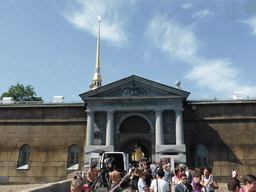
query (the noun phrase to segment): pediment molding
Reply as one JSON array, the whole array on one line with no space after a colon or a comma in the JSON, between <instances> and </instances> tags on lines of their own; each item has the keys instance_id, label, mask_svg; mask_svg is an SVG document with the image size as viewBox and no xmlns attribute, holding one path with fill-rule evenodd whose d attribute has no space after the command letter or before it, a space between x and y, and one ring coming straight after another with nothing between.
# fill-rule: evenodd
<instances>
[{"instance_id":1,"label":"pediment molding","mask_svg":"<svg viewBox=\"0 0 256 192\"><path fill-rule=\"evenodd\" d=\"M120 99L131 98L131 99L160 97L171 98L183 98L183 99L188 97L190 93L177 88L172 87L155 82L138 76L133 75L128 77L98 88L94 90L91 90L82 94L80 94L80 96L84 101L94 99L99 99L99 100L108 98L111 99Z\"/></svg>"}]
</instances>

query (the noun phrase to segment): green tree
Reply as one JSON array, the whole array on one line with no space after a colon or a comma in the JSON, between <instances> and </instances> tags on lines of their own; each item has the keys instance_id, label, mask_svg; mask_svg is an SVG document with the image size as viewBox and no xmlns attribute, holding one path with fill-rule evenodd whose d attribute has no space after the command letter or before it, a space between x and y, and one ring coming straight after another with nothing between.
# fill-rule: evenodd
<instances>
[{"instance_id":1,"label":"green tree","mask_svg":"<svg viewBox=\"0 0 256 192\"><path fill-rule=\"evenodd\" d=\"M1 100L5 97L11 97L16 101L42 101L42 97L34 97L36 94L33 87L30 85L26 86L26 87L18 82L14 87L13 85L9 88L8 92L4 92L1 96Z\"/></svg>"}]
</instances>

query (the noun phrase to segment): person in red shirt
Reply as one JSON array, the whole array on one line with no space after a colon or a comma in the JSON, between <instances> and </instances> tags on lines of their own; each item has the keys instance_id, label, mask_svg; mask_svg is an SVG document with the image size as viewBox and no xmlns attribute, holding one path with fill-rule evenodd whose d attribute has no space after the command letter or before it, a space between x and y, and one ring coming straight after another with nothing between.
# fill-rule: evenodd
<instances>
[{"instance_id":1,"label":"person in red shirt","mask_svg":"<svg viewBox=\"0 0 256 192\"><path fill-rule=\"evenodd\" d=\"M179 181L180 180L180 176L183 172L185 175L185 171L183 167L181 167L179 172L178 173L177 178L178 176Z\"/></svg>"}]
</instances>

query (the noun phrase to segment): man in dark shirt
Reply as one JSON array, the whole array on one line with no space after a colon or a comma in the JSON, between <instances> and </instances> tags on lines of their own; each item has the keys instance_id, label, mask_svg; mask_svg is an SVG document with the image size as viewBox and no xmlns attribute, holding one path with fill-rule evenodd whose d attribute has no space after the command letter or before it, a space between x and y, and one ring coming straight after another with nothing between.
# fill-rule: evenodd
<instances>
[{"instance_id":1,"label":"man in dark shirt","mask_svg":"<svg viewBox=\"0 0 256 192\"><path fill-rule=\"evenodd\" d=\"M183 172L180 176L181 180L181 183L176 186L175 188L175 192L192 192L193 190L192 186L188 183L187 182L187 175L184 173Z\"/></svg>"},{"instance_id":2,"label":"man in dark shirt","mask_svg":"<svg viewBox=\"0 0 256 192\"><path fill-rule=\"evenodd\" d=\"M146 176L145 181L147 185L147 187L150 187L151 183L151 182L153 178L148 169L148 166L144 166L145 178Z\"/></svg>"}]
</instances>

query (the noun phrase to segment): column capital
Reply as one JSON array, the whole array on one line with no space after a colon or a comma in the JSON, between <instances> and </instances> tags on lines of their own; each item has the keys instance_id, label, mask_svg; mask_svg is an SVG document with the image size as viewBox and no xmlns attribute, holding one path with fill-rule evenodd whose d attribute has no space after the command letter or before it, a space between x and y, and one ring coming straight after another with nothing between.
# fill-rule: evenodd
<instances>
[{"instance_id":1,"label":"column capital","mask_svg":"<svg viewBox=\"0 0 256 192\"><path fill-rule=\"evenodd\" d=\"M115 110L105 110L106 113L115 113Z\"/></svg>"},{"instance_id":2,"label":"column capital","mask_svg":"<svg viewBox=\"0 0 256 192\"><path fill-rule=\"evenodd\" d=\"M183 112L185 110L183 109L174 109L175 113Z\"/></svg>"},{"instance_id":3,"label":"column capital","mask_svg":"<svg viewBox=\"0 0 256 192\"><path fill-rule=\"evenodd\" d=\"M86 113L95 113L95 110L85 110Z\"/></svg>"},{"instance_id":4,"label":"column capital","mask_svg":"<svg viewBox=\"0 0 256 192\"><path fill-rule=\"evenodd\" d=\"M163 109L154 109L154 112L163 112L165 110Z\"/></svg>"}]
</instances>

